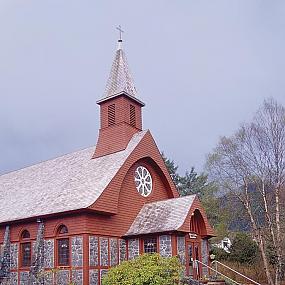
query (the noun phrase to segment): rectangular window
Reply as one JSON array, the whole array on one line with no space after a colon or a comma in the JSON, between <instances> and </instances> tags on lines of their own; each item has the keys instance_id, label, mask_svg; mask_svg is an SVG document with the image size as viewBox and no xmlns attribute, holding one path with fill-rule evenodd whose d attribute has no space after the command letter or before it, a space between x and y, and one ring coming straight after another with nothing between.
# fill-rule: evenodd
<instances>
[{"instance_id":1,"label":"rectangular window","mask_svg":"<svg viewBox=\"0 0 285 285\"><path fill-rule=\"evenodd\" d=\"M130 125L134 127L136 127L136 116L135 107L134 105L130 105Z\"/></svg>"},{"instance_id":2,"label":"rectangular window","mask_svg":"<svg viewBox=\"0 0 285 285\"><path fill-rule=\"evenodd\" d=\"M69 239L67 238L63 239L61 239L57 240L58 258L58 265L61 266L68 266L69 264Z\"/></svg>"},{"instance_id":3,"label":"rectangular window","mask_svg":"<svg viewBox=\"0 0 285 285\"><path fill-rule=\"evenodd\" d=\"M144 240L144 253L156 253L157 251L157 239L155 238L147 238L145 239Z\"/></svg>"},{"instance_id":4,"label":"rectangular window","mask_svg":"<svg viewBox=\"0 0 285 285\"><path fill-rule=\"evenodd\" d=\"M115 123L115 104L112 104L108 106L108 126L114 125Z\"/></svg>"},{"instance_id":5,"label":"rectangular window","mask_svg":"<svg viewBox=\"0 0 285 285\"><path fill-rule=\"evenodd\" d=\"M31 243L29 242L25 243L21 243L21 266L24 267L30 267L31 265Z\"/></svg>"}]
</instances>

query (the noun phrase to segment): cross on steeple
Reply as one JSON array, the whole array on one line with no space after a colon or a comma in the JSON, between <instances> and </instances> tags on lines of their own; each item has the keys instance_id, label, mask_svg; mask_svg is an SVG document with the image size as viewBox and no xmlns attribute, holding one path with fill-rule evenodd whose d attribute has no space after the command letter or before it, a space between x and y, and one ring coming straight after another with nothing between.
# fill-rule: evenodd
<instances>
[{"instance_id":1,"label":"cross on steeple","mask_svg":"<svg viewBox=\"0 0 285 285\"><path fill-rule=\"evenodd\" d=\"M119 32L119 40L117 41L122 42L122 33L123 33L125 32L121 29L121 25L120 25L117 27L116 28Z\"/></svg>"}]
</instances>

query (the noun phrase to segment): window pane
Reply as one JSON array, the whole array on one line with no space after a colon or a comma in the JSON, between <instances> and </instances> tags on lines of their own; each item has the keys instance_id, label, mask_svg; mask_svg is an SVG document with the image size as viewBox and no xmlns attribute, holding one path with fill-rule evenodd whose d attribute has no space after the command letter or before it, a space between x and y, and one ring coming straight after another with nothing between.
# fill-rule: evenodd
<instances>
[{"instance_id":1,"label":"window pane","mask_svg":"<svg viewBox=\"0 0 285 285\"><path fill-rule=\"evenodd\" d=\"M69 239L59 239L58 242L58 265L61 266L68 266L69 264Z\"/></svg>"},{"instance_id":2,"label":"window pane","mask_svg":"<svg viewBox=\"0 0 285 285\"><path fill-rule=\"evenodd\" d=\"M21 266L24 267L29 267L31 264L31 243L22 243L21 246Z\"/></svg>"},{"instance_id":3,"label":"window pane","mask_svg":"<svg viewBox=\"0 0 285 285\"><path fill-rule=\"evenodd\" d=\"M30 233L26 230L24 230L21 237L24 239L29 238L30 238Z\"/></svg>"},{"instance_id":4,"label":"window pane","mask_svg":"<svg viewBox=\"0 0 285 285\"><path fill-rule=\"evenodd\" d=\"M157 239L155 238L147 238L149 239L144 239L144 252L147 253L156 253L157 251Z\"/></svg>"},{"instance_id":5,"label":"window pane","mask_svg":"<svg viewBox=\"0 0 285 285\"><path fill-rule=\"evenodd\" d=\"M66 226L65 225L61 225L58 231L59 234L64 234L68 233L68 230Z\"/></svg>"}]
</instances>

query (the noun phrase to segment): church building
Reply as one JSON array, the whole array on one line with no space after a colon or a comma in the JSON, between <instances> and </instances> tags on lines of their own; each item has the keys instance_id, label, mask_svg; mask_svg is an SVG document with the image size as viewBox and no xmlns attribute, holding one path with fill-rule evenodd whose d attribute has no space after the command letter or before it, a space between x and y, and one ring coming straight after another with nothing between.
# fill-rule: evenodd
<instances>
[{"instance_id":1,"label":"church building","mask_svg":"<svg viewBox=\"0 0 285 285\"><path fill-rule=\"evenodd\" d=\"M180 197L166 167L159 150L150 131L142 128L142 109L145 105L138 95L128 68L126 58L120 38L104 95L98 102L100 109L100 126L98 140L96 145L0 176L0 243L1 247L0 266L0 284L24 285L29 284L53 284L64 285L69 284L100 285L102 277L112 267L143 254L156 252L165 257L178 256L184 267L185 274L197 279L208 273L207 265L209 262L208 239L214 235L201 204L195 195Z\"/></svg>"}]
</instances>

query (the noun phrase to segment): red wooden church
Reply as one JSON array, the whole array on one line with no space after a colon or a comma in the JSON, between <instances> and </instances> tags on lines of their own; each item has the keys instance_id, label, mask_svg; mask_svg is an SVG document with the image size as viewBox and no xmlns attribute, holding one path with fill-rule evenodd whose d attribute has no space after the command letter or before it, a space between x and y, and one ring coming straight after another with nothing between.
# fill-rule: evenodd
<instances>
[{"instance_id":1,"label":"red wooden church","mask_svg":"<svg viewBox=\"0 0 285 285\"><path fill-rule=\"evenodd\" d=\"M140 254L157 252L166 257L177 255L185 267L185 273L197 278L208 271L201 265L197 268L193 268L193 260L197 259L208 264L208 240L213 234L203 209L196 196L180 197L170 176L154 140L149 130L142 130L142 108L145 104L139 99L128 69L127 61L119 39L119 44L108 81L104 97L97 102L100 107L100 118L101 124L97 145L0 176L0 240L1 248L0 271L0 283L4 284L7 280L12 284L67 284L71 281L77 284L99 285L102 277L110 267L134 258Z\"/></svg>"}]
</instances>

